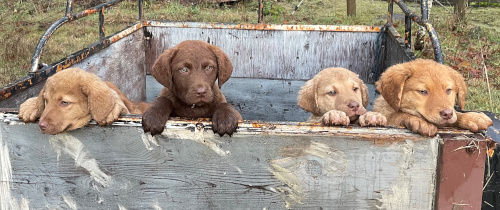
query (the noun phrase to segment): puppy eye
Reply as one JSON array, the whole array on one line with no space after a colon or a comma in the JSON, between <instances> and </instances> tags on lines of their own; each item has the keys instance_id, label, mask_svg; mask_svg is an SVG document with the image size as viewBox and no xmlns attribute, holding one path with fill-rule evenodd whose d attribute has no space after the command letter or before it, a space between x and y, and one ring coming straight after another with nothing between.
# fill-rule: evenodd
<instances>
[{"instance_id":1,"label":"puppy eye","mask_svg":"<svg viewBox=\"0 0 500 210\"><path fill-rule=\"evenodd\" d=\"M354 86L353 91L357 92L356 91L360 88L355 87Z\"/></svg>"},{"instance_id":2,"label":"puppy eye","mask_svg":"<svg viewBox=\"0 0 500 210\"><path fill-rule=\"evenodd\" d=\"M213 70L213 66L207 66L204 68L208 71L212 71Z\"/></svg>"},{"instance_id":3,"label":"puppy eye","mask_svg":"<svg viewBox=\"0 0 500 210\"><path fill-rule=\"evenodd\" d=\"M64 107L68 106L71 102L61 101L60 106Z\"/></svg>"},{"instance_id":4,"label":"puppy eye","mask_svg":"<svg viewBox=\"0 0 500 210\"><path fill-rule=\"evenodd\" d=\"M419 90L418 92L423 95L428 95L428 94L427 90Z\"/></svg>"},{"instance_id":5,"label":"puppy eye","mask_svg":"<svg viewBox=\"0 0 500 210\"><path fill-rule=\"evenodd\" d=\"M450 95L452 91L451 87L450 89L449 87L446 91L447 94Z\"/></svg>"},{"instance_id":6,"label":"puppy eye","mask_svg":"<svg viewBox=\"0 0 500 210\"><path fill-rule=\"evenodd\" d=\"M336 93L336 91L329 91L328 94L334 96Z\"/></svg>"},{"instance_id":7,"label":"puppy eye","mask_svg":"<svg viewBox=\"0 0 500 210\"><path fill-rule=\"evenodd\" d=\"M188 71L189 70L185 67L184 67L179 70L179 71L183 73L187 73Z\"/></svg>"}]
</instances>

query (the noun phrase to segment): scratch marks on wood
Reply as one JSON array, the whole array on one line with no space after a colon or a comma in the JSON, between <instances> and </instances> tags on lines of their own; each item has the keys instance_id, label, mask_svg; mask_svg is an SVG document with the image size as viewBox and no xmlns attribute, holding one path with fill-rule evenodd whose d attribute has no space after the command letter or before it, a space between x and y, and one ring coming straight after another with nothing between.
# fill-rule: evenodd
<instances>
[{"instance_id":1,"label":"scratch marks on wood","mask_svg":"<svg viewBox=\"0 0 500 210\"><path fill-rule=\"evenodd\" d=\"M77 210L78 209L77 205L75 201L72 197L66 196L63 195L62 197L64 202L66 203L69 208L73 210Z\"/></svg>"},{"instance_id":2,"label":"scratch marks on wood","mask_svg":"<svg viewBox=\"0 0 500 210\"><path fill-rule=\"evenodd\" d=\"M62 133L49 137L49 141L57 153L59 159L59 155L63 152L67 154L72 157L75 161L75 165L84 168L96 182L100 183L103 187L109 187L113 182L112 177L107 175L100 169L97 161L93 158L91 158L90 153L80 141L74 137L67 133Z\"/></svg>"},{"instance_id":3,"label":"scratch marks on wood","mask_svg":"<svg viewBox=\"0 0 500 210\"><path fill-rule=\"evenodd\" d=\"M307 145L295 145L295 148L285 148L283 152L286 157L279 159L270 160L271 168L269 168L270 172L280 181L286 185L282 186L276 188L286 196L284 199L286 204L285 208L293 208L293 204L301 204L302 197L307 197L307 191L317 190L318 187L328 187L326 185L334 184L333 182L328 180L332 173L342 173L345 169L347 160L343 152L339 150L336 150L323 143L313 141L305 148L299 148Z\"/></svg>"}]
</instances>

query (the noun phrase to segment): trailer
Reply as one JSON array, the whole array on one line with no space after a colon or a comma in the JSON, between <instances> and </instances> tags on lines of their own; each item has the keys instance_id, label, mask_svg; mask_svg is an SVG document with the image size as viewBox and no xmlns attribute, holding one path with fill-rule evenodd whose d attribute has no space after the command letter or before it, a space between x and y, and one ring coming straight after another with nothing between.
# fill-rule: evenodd
<instances>
[{"instance_id":1,"label":"trailer","mask_svg":"<svg viewBox=\"0 0 500 210\"><path fill-rule=\"evenodd\" d=\"M143 0L138 1L139 21L119 32L106 37L101 30L101 40L52 64L42 64L40 54L46 42L59 26L95 13L104 16L104 10L122 1L113 0L78 13L72 13L72 0L68 0L66 14L48 29L37 47L32 60L32 66L27 76L0 90L0 209L299 209L481 209L486 162L495 144L482 134L449 128L440 129L436 137L424 137L402 128L387 127L329 126L305 122L309 114L298 107L296 99L300 87L322 69L333 66L345 67L357 73L369 87L372 101L377 95L373 84L384 70L392 65L414 59L409 35L412 21L427 28L433 44L436 61L443 62L437 34L425 16L420 17L411 12L401 0L389 1L387 25L379 26L294 25L169 22L146 20L143 15ZM41 134L36 123L23 123L17 116L17 109L22 102L37 95L48 77L69 67L79 67L115 84L132 100L153 101L162 87L149 73L155 60L165 50L189 39L202 40L219 47L229 56L234 67L233 75L221 89L227 99L242 115L244 120L233 137L213 135L209 119L170 118L162 135L153 137L143 132L139 115L125 115L110 126L100 127L93 122L84 128L55 135ZM406 13L406 35L401 37L392 24L394 2ZM105 18L100 18L101 27Z\"/></svg>"}]
</instances>

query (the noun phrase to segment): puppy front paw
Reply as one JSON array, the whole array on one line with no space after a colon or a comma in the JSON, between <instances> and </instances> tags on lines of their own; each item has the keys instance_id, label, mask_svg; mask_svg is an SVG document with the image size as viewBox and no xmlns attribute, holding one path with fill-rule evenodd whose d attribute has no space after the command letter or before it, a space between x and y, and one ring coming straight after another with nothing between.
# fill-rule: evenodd
<instances>
[{"instance_id":1,"label":"puppy front paw","mask_svg":"<svg viewBox=\"0 0 500 210\"><path fill-rule=\"evenodd\" d=\"M164 131L166 123L170 115L164 116L158 113L161 111L159 111L153 107L149 107L145 112L142 117L142 125L144 132L145 133L150 132L152 136L159 134L160 134Z\"/></svg>"},{"instance_id":2,"label":"puppy front paw","mask_svg":"<svg viewBox=\"0 0 500 210\"><path fill-rule=\"evenodd\" d=\"M21 119L25 122L35 122L41 115L43 111L43 107L39 107L37 103L37 97L32 97L34 98L30 98L20 105L18 116Z\"/></svg>"},{"instance_id":3,"label":"puppy front paw","mask_svg":"<svg viewBox=\"0 0 500 210\"><path fill-rule=\"evenodd\" d=\"M345 112L336 110L330 110L323 115L322 120L322 124L327 125L343 125L348 126L350 122L350 120L348 116L347 116Z\"/></svg>"},{"instance_id":4,"label":"puppy front paw","mask_svg":"<svg viewBox=\"0 0 500 210\"><path fill-rule=\"evenodd\" d=\"M458 127L465 129L467 129L472 132L477 132L481 130L486 130L488 127L493 125L493 121L486 115L484 113L478 112L468 112L466 113L462 113L458 119L457 118Z\"/></svg>"},{"instance_id":5,"label":"puppy front paw","mask_svg":"<svg viewBox=\"0 0 500 210\"><path fill-rule=\"evenodd\" d=\"M241 116L238 111L237 111L233 108L231 104L225 103L221 103L223 104L218 105L212 117L212 126L213 132L218 134L222 137L224 134L228 134L230 137L237 130L238 126L238 121L241 120Z\"/></svg>"},{"instance_id":6,"label":"puppy front paw","mask_svg":"<svg viewBox=\"0 0 500 210\"><path fill-rule=\"evenodd\" d=\"M369 111L359 117L359 122L360 126L385 126L387 125L387 121L386 117L381 114L377 112L373 112Z\"/></svg>"},{"instance_id":7,"label":"puppy front paw","mask_svg":"<svg viewBox=\"0 0 500 210\"><path fill-rule=\"evenodd\" d=\"M431 137L436 135L437 133L437 126L421 118L414 116L412 116L403 121L403 125L408 129L410 129L413 133L417 133L423 136L429 136Z\"/></svg>"}]
</instances>

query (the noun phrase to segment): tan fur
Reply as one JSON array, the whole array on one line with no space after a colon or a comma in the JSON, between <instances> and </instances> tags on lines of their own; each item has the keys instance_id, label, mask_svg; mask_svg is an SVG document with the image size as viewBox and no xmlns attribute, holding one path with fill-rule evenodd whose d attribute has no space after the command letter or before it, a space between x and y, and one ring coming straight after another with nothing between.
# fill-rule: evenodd
<instances>
[{"instance_id":1,"label":"tan fur","mask_svg":"<svg viewBox=\"0 0 500 210\"><path fill-rule=\"evenodd\" d=\"M69 68L55 74L47 79L46 83L37 97L30 98L21 105L19 111L19 117L25 122L34 122L39 119L39 125L42 133L55 134L80 128L88 124L92 118L101 126L111 124L118 118L120 114L128 114L130 109L135 114L140 114L147 109L147 103L136 103L129 101L127 97L110 82L104 82L96 75L77 68Z\"/></svg>"},{"instance_id":2,"label":"tan fur","mask_svg":"<svg viewBox=\"0 0 500 210\"><path fill-rule=\"evenodd\" d=\"M459 113L454 110L454 105L457 103L461 110L464 108L467 88L462 75L449 67L438 63L432 60L417 59L413 61L392 66L381 75L380 79L376 84L381 96L375 100L373 111L377 111L387 117L389 125L398 126L403 126L417 133L428 136L433 136L437 134L437 127L446 126L455 126L475 132L486 129L488 126L492 125L492 121L484 113Z\"/></svg>"},{"instance_id":3,"label":"tan fur","mask_svg":"<svg viewBox=\"0 0 500 210\"><path fill-rule=\"evenodd\" d=\"M357 123L363 126L367 126L386 125L386 118L377 113L371 112L367 112L366 107L369 102L368 88L360 78L354 73L344 68L327 68L318 73L314 78L306 82L299 92L298 99L298 104L303 110L313 113L307 122L321 122L326 125L347 125L350 123Z\"/></svg>"},{"instance_id":4,"label":"tan fur","mask_svg":"<svg viewBox=\"0 0 500 210\"><path fill-rule=\"evenodd\" d=\"M231 135L237 128L238 121L242 120L241 116L226 100L220 89L220 88L229 78L233 70L233 67L227 55L219 48L202 41L196 40L187 40L172 48L168 49L159 56L155 62L152 69L152 74L164 87L157 98L143 116L143 127L145 132L149 132L153 135L159 134L164 130L164 126L169 116L185 117L190 118L212 118L213 130L221 135L227 134Z\"/></svg>"}]
</instances>

